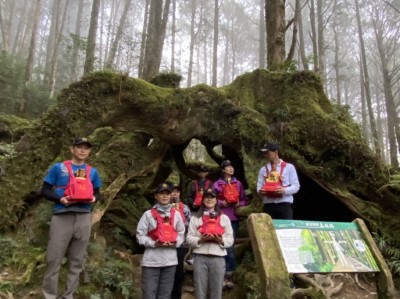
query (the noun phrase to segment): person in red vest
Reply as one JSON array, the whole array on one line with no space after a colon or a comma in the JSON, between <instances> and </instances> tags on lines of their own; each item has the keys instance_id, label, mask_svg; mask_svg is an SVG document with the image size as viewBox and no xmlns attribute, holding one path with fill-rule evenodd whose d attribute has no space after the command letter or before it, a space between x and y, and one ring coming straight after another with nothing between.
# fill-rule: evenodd
<instances>
[{"instance_id":1,"label":"person in red vest","mask_svg":"<svg viewBox=\"0 0 400 299\"><path fill-rule=\"evenodd\" d=\"M200 165L197 172L198 178L198 179L192 181L189 187L187 198L187 202L192 212L196 212L199 208L202 202L203 192L208 188L212 186L212 181L206 178L209 172L209 169L205 166L204 165Z\"/></svg>"},{"instance_id":2,"label":"person in red vest","mask_svg":"<svg viewBox=\"0 0 400 299\"><path fill-rule=\"evenodd\" d=\"M235 210L239 207L245 206L248 204L248 200L241 182L234 177L234 168L230 160L224 160L221 164L222 177L215 182L212 187L216 192L218 200L218 205L220 208L222 213L228 216L231 222L232 230L233 228L234 240L236 238L239 227L239 218L236 214ZM226 270L224 284L224 288L230 289L234 287L233 278L233 273L235 269L235 257L234 248L233 245L227 249L227 254L225 258L226 264Z\"/></svg>"},{"instance_id":3,"label":"person in red vest","mask_svg":"<svg viewBox=\"0 0 400 299\"><path fill-rule=\"evenodd\" d=\"M46 175L41 190L41 194L47 199L54 202L53 213L50 225L49 240L46 253L46 269L43 280L42 291L45 299L56 299L58 292L58 281L60 269L64 256L68 251L68 271L66 284L66 288L60 298L67 299L72 298L75 291L78 286L79 282L80 273L83 267L87 246L90 238L92 222L91 212L94 203L100 199L100 194L101 180L96 169L85 163L91 151L92 145L86 138L81 137L74 140L70 150L72 155L72 159L64 162L54 164L49 170Z\"/></svg>"},{"instance_id":4,"label":"person in red vest","mask_svg":"<svg viewBox=\"0 0 400 299\"><path fill-rule=\"evenodd\" d=\"M230 221L226 215L222 214L217 204L217 196L213 189L209 188L204 191L203 201L197 213L190 220L188 232L186 240L189 246L192 248L195 255L193 268L195 291L196 299L206 299L208 292L211 299L222 299L222 293L225 269L225 261L224 257L227 253L227 249L233 245L233 233Z\"/></svg>"},{"instance_id":5,"label":"person in red vest","mask_svg":"<svg viewBox=\"0 0 400 299\"><path fill-rule=\"evenodd\" d=\"M182 292L182 287L184 276L184 259L187 249L183 244L177 248L177 252L178 264L176 269L174 283L172 292L171 299L180 299ZM172 184L170 187L171 191L171 203L173 206L181 215L185 225L186 231L188 227L191 216L191 212L188 206L181 201L180 197L181 189L179 185Z\"/></svg>"},{"instance_id":6,"label":"person in red vest","mask_svg":"<svg viewBox=\"0 0 400 299\"><path fill-rule=\"evenodd\" d=\"M163 183L157 186L155 193L156 204L149 210L145 212L139 221L137 226L136 235L137 242L145 247L145 250L141 262L142 271L141 282L143 299L170 298L171 296L176 268L178 262L176 249L181 246L184 240L185 228L183 220L180 213L174 209L171 203L171 194L170 185Z\"/></svg>"},{"instance_id":7,"label":"person in red vest","mask_svg":"<svg viewBox=\"0 0 400 299\"><path fill-rule=\"evenodd\" d=\"M266 165L261 168L258 175L257 186L257 191L263 198L263 211L271 216L272 219L293 219L293 212L292 207L293 199L293 195L298 192L300 186L296 170L293 164L288 163L279 158L279 145L275 143L266 143L260 151L264 154L267 161Z\"/></svg>"}]
</instances>

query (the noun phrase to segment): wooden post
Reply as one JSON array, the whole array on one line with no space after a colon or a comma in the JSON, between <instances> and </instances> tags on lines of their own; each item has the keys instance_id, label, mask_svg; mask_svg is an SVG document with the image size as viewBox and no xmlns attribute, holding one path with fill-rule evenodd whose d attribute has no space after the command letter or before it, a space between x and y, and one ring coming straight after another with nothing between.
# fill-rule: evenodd
<instances>
[{"instance_id":1,"label":"wooden post","mask_svg":"<svg viewBox=\"0 0 400 299\"><path fill-rule=\"evenodd\" d=\"M367 227L362 219L357 218L353 221L356 223L363 235L367 244L375 258L380 268L380 272L377 273L376 277L376 281L378 296L379 299L395 299L395 289L390 270L387 265L378 247L372 237Z\"/></svg>"},{"instance_id":2,"label":"wooden post","mask_svg":"<svg viewBox=\"0 0 400 299\"><path fill-rule=\"evenodd\" d=\"M263 299L289 299L291 290L289 280L289 276L279 244L277 236L270 216L263 213L251 214L247 220L247 225L250 237L254 255L260 277L261 297Z\"/></svg>"}]
</instances>

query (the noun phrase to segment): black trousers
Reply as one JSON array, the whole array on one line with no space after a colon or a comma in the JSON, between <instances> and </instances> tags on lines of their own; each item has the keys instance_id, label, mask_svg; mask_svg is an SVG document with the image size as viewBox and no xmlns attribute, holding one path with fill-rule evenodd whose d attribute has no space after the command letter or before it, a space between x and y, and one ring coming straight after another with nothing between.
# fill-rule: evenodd
<instances>
[{"instance_id":1,"label":"black trousers","mask_svg":"<svg viewBox=\"0 0 400 299\"><path fill-rule=\"evenodd\" d=\"M272 203L264 204L263 208L263 212L268 214L270 215L272 219L284 219L289 220L293 219L293 213L292 204L290 203L285 202L281 203Z\"/></svg>"},{"instance_id":2,"label":"black trousers","mask_svg":"<svg viewBox=\"0 0 400 299\"><path fill-rule=\"evenodd\" d=\"M173 288L172 292L171 299L181 299L183 281L184 279L184 258L187 251L187 248L186 248L182 246L177 248L177 252L178 264L176 268L176 269Z\"/></svg>"}]
</instances>

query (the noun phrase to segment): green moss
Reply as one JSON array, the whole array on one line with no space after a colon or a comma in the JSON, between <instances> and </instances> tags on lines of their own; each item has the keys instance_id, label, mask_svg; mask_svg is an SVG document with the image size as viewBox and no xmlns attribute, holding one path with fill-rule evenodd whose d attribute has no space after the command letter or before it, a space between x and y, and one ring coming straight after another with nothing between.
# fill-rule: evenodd
<instances>
[{"instance_id":1,"label":"green moss","mask_svg":"<svg viewBox=\"0 0 400 299\"><path fill-rule=\"evenodd\" d=\"M123 74L106 71L91 73L62 91L59 96L57 105L53 107L38 121L26 127L24 137L15 145L16 155L2 160L2 167L7 174L0 179L0 204L3 210L0 225L2 229L19 228L25 223L34 228L34 233L43 236L49 214L49 207L27 203L28 195L39 189L45 172L52 163L68 159L70 155L68 148L75 136L88 136L94 144L89 162L99 170L104 184L102 191L106 199L112 200L100 226L100 231L109 233L118 246L127 246L139 251L134 242L135 225L141 214L152 202L151 189L158 180L166 179L175 168L173 159L170 154L170 146L185 146L193 139L198 139L211 149L218 144L243 160L245 178L254 194L257 171L264 162L260 159L258 150L265 141L275 141L281 144L281 154L284 159L294 164L299 172L314 181L339 200L351 207L374 228L380 228L389 234L400 229L400 221L397 214L399 202L400 188L397 176L390 177L389 169L372 153L346 108L331 104L324 94L320 78L312 72L271 72L264 70L257 70L238 77L229 85L218 89L202 84L187 89L163 88L142 80L130 78ZM45 243L40 237L28 237L32 245ZM28 215L36 215L37 222L27 222ZM99 203L95 209L107 207L105 203ZM178 174L175 170L173 179L177 180Z\"/></svg>"},{"instance_id":2,"label":"green moss","mask_svg":"<svg viewBox=\"0 0 400 299\"><path fill-rule=\"evenodd\" d=\"M0 114L0 140L9 143L13 143L18 141L25 132L31 125L31 122L25 119L21 118L14 115L8 115Z\"/></svg>"},{"instance_id":3,"label":"green moss","mask_svg":"<svg viewBox=\"0 0 400 299\"><path fill-rule=\"evenodd\" d=\"M162 87L178 88L182 79L182 75L175 73L163 72L153 77L150 81L153 84Z\"/></svg>"}]
</instances>

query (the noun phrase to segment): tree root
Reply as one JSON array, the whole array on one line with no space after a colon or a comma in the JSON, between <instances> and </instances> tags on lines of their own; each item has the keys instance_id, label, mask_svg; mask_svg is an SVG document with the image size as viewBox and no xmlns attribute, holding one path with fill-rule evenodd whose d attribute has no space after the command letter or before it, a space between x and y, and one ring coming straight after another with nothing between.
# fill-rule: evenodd
<instances>
[{"instance_id":1,"label":"tree root","mask_svg":"<svg viewBox=\"0 0 400 299\"><path fill-rule=\"evenodd\" d=\"M359 287L364 290L365 290L367 289L363 286L361 284L359 281L357 272L354 277L355 277L355 282L357 285Z\"/></svg>"},{"instance_id":2,"label":"tree root","mask_svg":"<svg viewBox=\"0 0 400 299\"><path fill-rule=\"evenodd\" d=\"M332 278L341 274L328 274L324 275L320 274L296 274L295 277L309 287L303 288L299 288L292 291L290 295L292 299L298 298L302 298L306 296L313 299L331 299L333 295L337 294L342 290L343 286L342 282L336 285Z\"/></svg>"},{"instance_id":3,"label":"tree root","mask_svg":"<svg viewBox=\"0 0 400 299\"><path fill-rule=\"evenodd\" d=\"M7 291L8 292L3 293L5 292L1 292L0 295L0 299L13 299L15 298L12 293L11 293Z\"/></svg>"}]
</instances>

